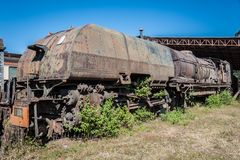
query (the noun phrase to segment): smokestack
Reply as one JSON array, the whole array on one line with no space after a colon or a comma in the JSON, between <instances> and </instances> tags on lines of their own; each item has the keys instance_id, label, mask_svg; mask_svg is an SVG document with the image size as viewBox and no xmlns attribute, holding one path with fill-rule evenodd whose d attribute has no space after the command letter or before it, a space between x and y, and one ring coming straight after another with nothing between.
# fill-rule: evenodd
<instances>
[{"instance_id":1,"label":"smokestack","mask_svg":"<svg viewBox=\"0 0 240 160\"><path fill-rule=\"evenodd\" d=\"M139 28L139 33L140 33L139 37L143 39L144 35L143 37L143 33L144 29L143 28Z\"/></svg>"}]
</instances>

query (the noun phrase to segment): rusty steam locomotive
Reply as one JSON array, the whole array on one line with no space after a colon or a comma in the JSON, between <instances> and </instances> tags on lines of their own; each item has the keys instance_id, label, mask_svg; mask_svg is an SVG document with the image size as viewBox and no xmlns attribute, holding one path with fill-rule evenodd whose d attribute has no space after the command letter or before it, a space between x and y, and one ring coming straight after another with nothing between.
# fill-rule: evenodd
<instances>
[{"instance_id":1,"label":"rusty steam locomotive","mask_svg":"<svg viewBox=\"0 0 240 160\"><path fill-rule=\"evenodd\" d=\"M3 122L7 119L12 127L24 132L31 132L37 137L46 136L51 137L53 133L60 134L64 132L64 124L74 124L76 120L76 115L79 110L79 104L84 102L88 96L88 98L92 104L99 104L106 99L110 97L114 98L116 103L123 103L128 105L129 109L133 109L143 106L147 106L155 110L159 110L173 106L186 105L186 99L190 96L204 96L216 93L218 91L231 88L231 75L230 64L226 61L210 58L204 59L195 57L191 51L177 51L162 45L139 38L127 36L125 34L99 27L95 25L87 25L82 28L75 28L51 34L31 45L28 48L22 56L18 64L17 77L8 82L5 86L4 91L1 95L0 118L1 129L4 130ZM137 97L130 88L136 87L136 82L147 77L151 79L150 86L154 94L155 93L163 90L166 94L161 98L155 98L151 95L145 98Z\"/></svg>"}]
</instances>

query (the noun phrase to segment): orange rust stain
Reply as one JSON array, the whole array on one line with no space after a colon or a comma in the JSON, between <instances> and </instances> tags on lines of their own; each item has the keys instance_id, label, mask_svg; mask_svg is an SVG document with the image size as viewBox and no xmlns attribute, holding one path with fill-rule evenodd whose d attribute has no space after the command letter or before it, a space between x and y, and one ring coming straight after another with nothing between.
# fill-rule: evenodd
<instances>
[{"instance_id":1,"label":"orange rust stain","mask_svg":"<svg viewBox=\"0 0 240 160\"><path fill-rule=\"evenodd\" d=\"M21 127L28 128L29 126L29 106L27 105L25 106L13 106L13 110L11 115L10 118L10 124L12 124L12 125ZM21 113L20 115L16 115L16 110L17 110Z\"/></svg>"}]
</instances>

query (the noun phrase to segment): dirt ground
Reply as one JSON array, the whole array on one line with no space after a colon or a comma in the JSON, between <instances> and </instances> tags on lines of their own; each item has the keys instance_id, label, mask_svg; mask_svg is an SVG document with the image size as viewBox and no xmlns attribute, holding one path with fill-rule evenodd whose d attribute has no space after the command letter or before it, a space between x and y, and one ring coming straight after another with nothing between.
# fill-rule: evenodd
<instances>
[{"instance_id":1,"label":"dirt ground","mask_svg":"<svg viewBox=\"0 0 240 160\"><path fill-rule=\"evenodd\" d=\"M168 160L180 159L184 160L197 159L217 159L215 160L224 159L240 159L240 105L233 105L215 109L209 109L201 107L191 109L191 112L197 117L186 125L174 125L161 121L159 118L155 120L135 127L133 131L124 132L119 137L99 140L94 140L85 142L78 140L61 139L57 141L51 142L45 147L37 149L24 149L14 150L15 154L7 156L3 159L43 159L41 160L50 159L66 160L85 159L110 159L119 159L140 160L138 159L149 160L155 159L164 160Z\"/></svg>"}]
</instances>

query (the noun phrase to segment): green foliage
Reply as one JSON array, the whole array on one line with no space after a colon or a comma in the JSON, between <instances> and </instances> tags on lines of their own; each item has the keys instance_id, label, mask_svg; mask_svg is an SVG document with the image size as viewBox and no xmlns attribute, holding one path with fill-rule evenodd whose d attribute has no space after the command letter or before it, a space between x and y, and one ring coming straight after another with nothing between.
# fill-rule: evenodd
<instances>
[{"instance_id":1,"label":"green foliage","mask_svg":"<svg viewBox=\"0 0 240 160\"><path fill-rule=\"evenodd\" d=\"M228 105L232 104L233 100L233 98L230 92L226 90L218 94L212 95L209 96L206 100L206 105L210 107L219 107L223 105Z\"/></svg>"},{"instance_id":2,"label":"green foliage","mask_svg":"<svg viewBox=\"0 0 240 160\"><path fill-rule=\"evenodd\" d=\"M132 114L128 111L127 107L118 107L114 108L113 103L111 99L107 99L101 106L95 107L91 106L89 102L85 103L81 110L79 114L79 118L81 119L80 123L72 128L70 128L70 130L81 134L82 136L86 138L99 137L109 137L116 136L118 135L121 128L121 127L130 128L133 126L134 122L134 118Z\"/></svg>"},{"instance_id":3,"label":"green foliage","mask_svg":"<svg viewBox=\"0 0 240 160\"><path fill-rule=\"evenodd\" d=\"M232 104L233 100L234 100L230 92L226 90L225 90L219 94L221 102L223 105L228 105Z\"/></svg>"},{"instance_id":4,"label":"green foliage","mask_svg":"<svg viewBox=\"0 0 240 160\"><path fill-rule=\"evenodd\" d=\"M179 109L177 110L176 110L169 112L166 113L161 115L161 119L164 121L168 122L172 124L176 124L185 125L189 123L189 122L195 118L195 115L188 111L183 112L185 111L180 109Z\"/></svg>"},{"instance_id":5,"label":"green foliage","mask_svg":"<svg viewBox=\"0 0 240 160\"><path fill-rule=\"evenodd\" d=\"M146 121L154 119L156 117L154 113L150 111L145 108L140 108L138 109L133 113L135 120L142 122L146 122Z\"/></svg>"},{"instance_id":6,"label":"green foliage","mask_svg":"<svg viewBox=\"0 0 240 160\"><path fill-rule=\"evenodd\" d=\"M117 136L123 128L127 129L131 129L135 123L136 122L145 122L149 120L151 120L155 118L155 114L145 108L141 108L132 113L131 114L126 106L120 107L121 106L113 107L113 103L111 99L107 99L101 106L94 106L96 107L91 106L89 102L86 102L82 107L81 105L81 110L78 115L80 120L80 123L79 123L73 127L65 126L65 128L72 132L78 133L82 135L83 138L91 138L110 137Z\"/></svg>"},{"instance_id":7,"label":"green foliage","mask_svg":"<svg viewBox=\"0 0 240 160\"><path fill-rule=\"evenodd\" d=\"M210 107L222 106L220 105L222 105L221 102L219 94L214 94L216 95L210 95L206 100L206 105Z\"/></svg>"},{"instance_id":8,"label":"green foliage","mask_svg":"<svg viewBox=\"0 0 240 160\"><path fill-rule=\"evenodd\" d=\"M127 107L128 106L123 106L125 107L117 107L115 111L113 116L115 116L118 120L118 122L121 127L128 128L132 128L135 121L134 117L129 111Z\"/></svg>"},{"instance_id":9,"label":"green foliage","mask_svg":"<svg viewBox=\"0 0 240 160\"><path fill-rule=\"evenodd\" d=\"M153 97L156 98L164 98L162 97L166 96L166 92L163 90L162 90L158 92L153 94Z\"/></svg>"},{"instance_id":10,"label":"green foliage","mask_svg":"<svg viewBox=\"0 0 240 160\"><path fill-rule=\"evenodd\" d=\"M137 97L145 98L149 96L150 94L151 96L151 89L149 83L150 85L151 80L150 78L146 78L143 80L138 82L137 86L135 90L135 95L139 96Z\"/></svg>"}]
</instances>

